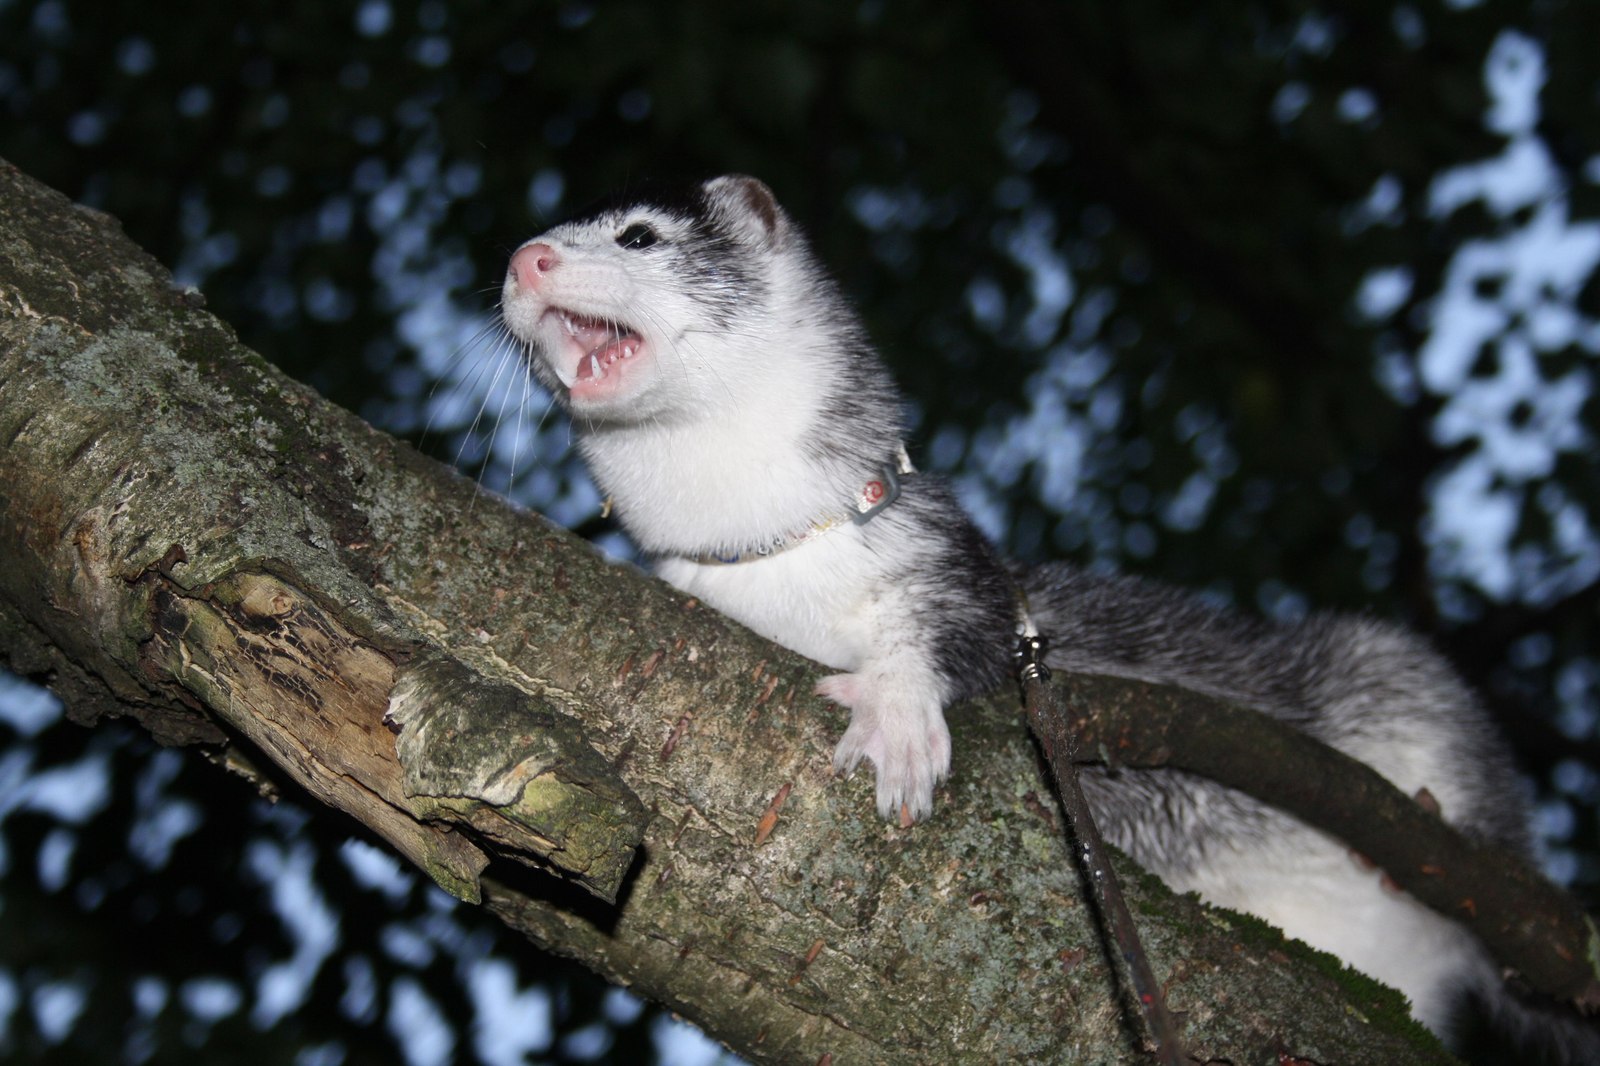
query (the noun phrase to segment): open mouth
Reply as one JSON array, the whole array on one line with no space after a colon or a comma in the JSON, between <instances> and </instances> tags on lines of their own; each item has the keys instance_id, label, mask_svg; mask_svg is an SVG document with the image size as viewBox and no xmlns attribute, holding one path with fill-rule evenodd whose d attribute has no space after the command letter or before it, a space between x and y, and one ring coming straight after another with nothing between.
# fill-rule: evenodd
<instances>
[{"instance_id":1,"label":"open mouth","mask_svg":"<svg viewBox=\"0 0 1600 1066\"><path fill-rule=\"evenodd\" d=\"M578 350L584 353L579 359L572 387L577 388L580 383L601 381L622 361L632 358L643 344L643 339L625 324L594 318L583 317L561 309L552 309L551 313L558 317L564 331Z\"/></svg>"}]
</instances>

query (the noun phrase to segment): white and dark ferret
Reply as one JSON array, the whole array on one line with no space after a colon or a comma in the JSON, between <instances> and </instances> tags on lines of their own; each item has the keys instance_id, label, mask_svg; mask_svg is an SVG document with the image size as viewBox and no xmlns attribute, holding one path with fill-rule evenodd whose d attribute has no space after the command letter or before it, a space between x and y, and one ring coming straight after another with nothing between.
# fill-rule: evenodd
<instances>
[{"instance_id":1,"label":"white and dark ferret","mask_svg":"<svg viewBox=\"0 0 1600 1066\"><path fill-rule=\"evenodd\" d=\"M1175 589L1050 563L1018 576L1004 566L938 477L913 472L905 454L900 395L857 318L770 190L752 177L724 176L699 184L644 189L603 202L522 245L511 258L500 311L539 380L570 412L579 450L626 530L666 580L771 639L837 670L818 690L852 712L833 759L839 771L873 764L879 813L906 821L927 816L952 759L944 708L1009 681L1020 584L1034 622L1049 637L1051 667L1177 685L1261 710L1369 764L1409 795L1426 786L1458 830L1527 854L1526 813L1510 763L1472 693L1420 638L1371 620L1322 614L1284 627L1226 612ZM1105 836L1177 890L1256 915L1406 992L1420 1021L1447 1037L1464 1009L1498 1016L1500 1025L1570 1061L1600 1061L1600 1039L1579 1021L1525 1006L1504 991L1494 964L1465 929L1361 872L1341 843L1238 792L1178 771L1085 771L1084 784Z\"/></svg>"}]
</instances>

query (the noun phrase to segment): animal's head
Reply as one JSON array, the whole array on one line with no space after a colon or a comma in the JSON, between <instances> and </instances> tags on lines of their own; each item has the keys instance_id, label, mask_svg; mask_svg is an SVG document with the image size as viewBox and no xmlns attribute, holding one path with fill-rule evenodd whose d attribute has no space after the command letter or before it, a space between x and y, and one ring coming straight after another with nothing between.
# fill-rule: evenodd
<instances>
[{"instance_id":1,"label":"animal's head","mask_svg":"<svg viewBox=\"0 0 1600 1066\"><path fill-rule=\"evenodd\" d=\"M795 272L808 273L809 254L794 227L765 184L749 176L729 175L696 184L645 187L611 198L523 244L512 256L503 289L501 311L508 330L525 345L534 372L555 397L587 424L670 418L674 413L709 410L753 384L739 366L759 357L779 326L768 313L774 285Z\"/></svg>"}]
</instances>

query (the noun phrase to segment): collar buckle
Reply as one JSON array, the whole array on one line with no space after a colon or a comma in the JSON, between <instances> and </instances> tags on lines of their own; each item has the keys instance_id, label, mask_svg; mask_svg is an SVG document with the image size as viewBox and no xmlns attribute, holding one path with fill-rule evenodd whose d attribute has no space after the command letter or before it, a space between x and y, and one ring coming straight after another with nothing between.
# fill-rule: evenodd
<instances>
[{"instance_id":1,"label":"collar buckle","mask_svg":"<svg viewBox=\"0 0 1600 1066\"><path fill-rule=\"evenodd\" d=\"M891 460L878 469L878 476L866 482L858 492L850 516L855 525L864 525L896 501L902 493L901 478L916 471L902 442ZM688 557L699 563L710 565L731 565L770 557L828 532L842 524L842 517L824 516L805 529L776 537L772 541L742 548L725 554L705 553Z\"/></svg>"},{"instance_id":2,"label":"collar buckle","mask_svg":"<svg viewBox=\"0 0 1600 1066\"><path fill-rule=\"evenodd\" d=\"M857 495L852 520L856 525L864 525L896 501L901 494L900 476L915 472L903 442L898 447L892 461L884 464L878 471L879 476L865 483Z\"/></svg>"}]
</instances>

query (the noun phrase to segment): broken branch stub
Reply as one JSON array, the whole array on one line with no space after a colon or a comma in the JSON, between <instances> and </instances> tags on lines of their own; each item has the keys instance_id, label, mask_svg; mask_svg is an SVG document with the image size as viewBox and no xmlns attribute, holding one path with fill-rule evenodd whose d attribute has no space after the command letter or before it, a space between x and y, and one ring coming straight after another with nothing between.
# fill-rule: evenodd
<instances>
[{"instance_id":1,"label":"broken branch stub","mask_svg":"<svg viewBox=\"0 0 1600 1066\"><path fill-rule=\"evenodd\" d=\"M396 748L404 773L403 789L418 817L463 823L519 861L542 860L609 902L614 902L649 818L644 805L584 738L579 722L513 685L478 675L447 654L428 651L401 669L392 690L386 719L398 729Z\"/></svg>"},{"instance_id":2,"label":"broken branch stub","mask_svg":"<svg viewBox=\"0 0 1600 1066\"><path fill-rule=\"evenodd\" d=\"M630 865L646 821L643 805L584 739L577 723L508 683L477 675L455 659L420 642L386 638L382 648L283 578L242 570L188 593L159 578L152 597L154 636L146 656L322 801L349 813L381 835L456 897L478 902L478 877L489 862L485 847L529 865L546 866L612 903Z\"/></svg>"}]
</instances>

